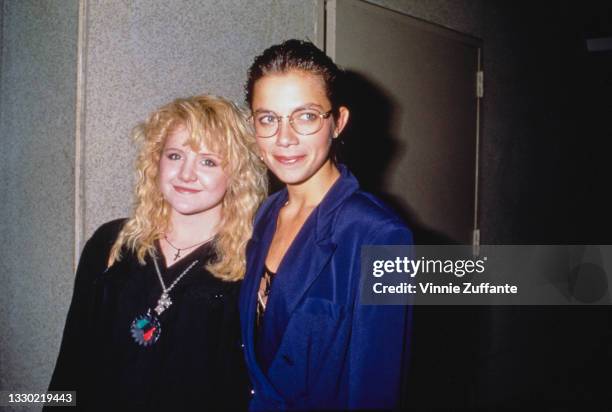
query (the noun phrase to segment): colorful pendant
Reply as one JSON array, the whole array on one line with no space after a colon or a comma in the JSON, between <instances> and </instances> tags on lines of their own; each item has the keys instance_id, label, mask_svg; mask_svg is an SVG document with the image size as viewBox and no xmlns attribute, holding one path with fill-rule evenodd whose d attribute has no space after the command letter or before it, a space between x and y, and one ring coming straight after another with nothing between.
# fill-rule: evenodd
<instances>
[{"instance_id":1,"label":"colorful pendant","mask_svg":"<svg viewBox=\"0 0 612 412\"><path fill-rule=\"evenodd\" d=\"M160 336L161 332L161 326L160 322L155 315L151 314L151 310L149 309L146 314L137 316L132 323L130 330L133 338L137 344L146 347L151 346L156 343Z\"/></svg>"}]
</instances>

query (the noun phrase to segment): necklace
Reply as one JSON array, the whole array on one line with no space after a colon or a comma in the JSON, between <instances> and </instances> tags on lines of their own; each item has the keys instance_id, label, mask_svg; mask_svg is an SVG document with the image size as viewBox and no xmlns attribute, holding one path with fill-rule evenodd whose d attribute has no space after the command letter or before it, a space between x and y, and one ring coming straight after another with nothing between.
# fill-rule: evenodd
<instances>
[{"instance_id":1,"label":"necklace","mask_svg":"<svg viewBox=\"0 0 612 412\"><path fill-rule=\"evenodd\" d=\"M174 255L174 261L176 261L180 256L181 251L183 251L194 248L195 247L203 244L209 241L214 238L216 234L215 234L205 240L191 246L183 248L179 248L173 245L168 239L166 235L164 236L164 240L174 249L178 252Z\"/></svg>"},{"instance_id":2,"label":"necklace","mask_svg":"<svg viewBox=\"0 0 612 412\"><path fill-rule=\"evenodd\" d=\"M261 325L266 307L269 293L270 293L272 280L273 280L274 273L268 270L267 266L264 266L264 273L260 282L260 286L257 293L257 297L256 322L257 326ZM263 294L262 291L262 286L263 288Z\"/></svg>"},{"instance_id":3,"label":"necklace","mask_svg":"<svg viewBox=\"0 0 612 412\"><path fill-rule=\"evenodd\" d=\"M151 313L150 307L145 314L137 316L133 321L130 328L131 334L136 343L142 346L148 347L156 343L161 335L161 324L158 317L173 304L170 298L169 293L178 283L198 262L198 260L193 261L167 288L164 282L156 259L152 257L158 279L162 288L162 292L154 311L157 315Z\"/></svg>"}]
</instances>

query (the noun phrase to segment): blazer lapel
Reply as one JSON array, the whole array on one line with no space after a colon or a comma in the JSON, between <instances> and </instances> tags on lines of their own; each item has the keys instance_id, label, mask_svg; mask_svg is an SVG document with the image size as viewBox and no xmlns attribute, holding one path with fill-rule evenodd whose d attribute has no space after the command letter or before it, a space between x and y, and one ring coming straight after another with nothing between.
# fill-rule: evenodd
<instances>
[{"instance_id":1,"label":"blazer lapel","mask_svg":"<svg viewBox=\"0 0 612 412\"><path fill-rule=\"evenodd\" d=\"M307 293L311 285L320 275L335 251L336 247L331 238L334 231L334 220L337 209L350 196L358 189L358 182L343 165L337 165L341 175L312 214L306 221L287 252L282 261L272 288L263 322L264 334L274 342L270 347L274 349L281 339L291 315ZM274 219L279 215L275 213Z\"/></svg>"},{"instance_id":2,"label":"blazer lapel","mask_svg":"<svg viewBox=\"0 0 612 412\"><path fill-rule=\"evenodd\" d=\"M316 215L314 215L305 224L284 259L273 285L273 291L270 296L270 314L276 329L284 330L289 318L312 284L319 276L332 255L336 247L328 238L319 243L315 242L316 234ZM263 323L266 324L267 318Z\"/></svg>"},{"instance_id":3,"label":"blazer lapel","mask_svg":"<svg viewBox=\"0 0 612 412\"><path fill-rule=\"evenodd\" d=\"M280 193L278 197L271 203L269 207L258 220L255 226L252 238L249 242L246 265L247 271L243 284L241 292L240 304L241 313L247 316L241 316L243 335L249 346L254 346L254 334L257 298L257 294L259 287L261 277L263 273L266 256L276 228L276 216L286 197L286 193Z\"/></svg>"},{"instance_id":4,"label":"blazer lapel","mask_svg":"<svg viewBox=\"0 0 612 412\"><path fill-rule=\"evenodd\" d=\"M247 271L241 290L240 301L241 325L245 354L256 390L262 390L261 385L265 385L264 393L278 401L283 400L269 382L258 363L255 348L255 324L257 296L261 277L263 273L265 260L276 226L276 217L280 208L286 199L286 193L280 193L277 198L273 200L268 208L257 221L254 229L253 236L249 242L246 265Z\"/></svg>"}]
</instances>

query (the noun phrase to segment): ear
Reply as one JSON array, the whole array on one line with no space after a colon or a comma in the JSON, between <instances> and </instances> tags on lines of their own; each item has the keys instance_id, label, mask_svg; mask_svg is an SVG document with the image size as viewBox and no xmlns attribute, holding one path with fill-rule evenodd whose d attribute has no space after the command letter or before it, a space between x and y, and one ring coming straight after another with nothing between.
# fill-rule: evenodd
<instances>
[{"instance_id":1,"label":"ear","mask_svg":"<svg viewBox=\"0 0 612 412\"><path fill-rule=\"evenodd\" d=\"M347 124L350 116L350 113L348 108L342 105L339 109L339 115L337 119L336 119L334 131L334 138L339 136L338 135L340 134Z\"/></svg>"}]
</instances>

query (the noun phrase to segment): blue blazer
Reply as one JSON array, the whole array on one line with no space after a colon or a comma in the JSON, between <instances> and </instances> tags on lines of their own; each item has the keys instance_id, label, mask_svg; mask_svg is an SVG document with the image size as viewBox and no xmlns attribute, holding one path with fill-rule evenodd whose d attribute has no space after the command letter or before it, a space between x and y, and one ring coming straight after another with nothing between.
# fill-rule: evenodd
<instances>
[{"instance_id":1,"label":"blue blazer","mask_svg":"<svg viewBox=\"0 0 612 412\"><path fill-rule=\"evenodd\" d=\"M278 268L268 299L261 330L255 330L257 292L280 209L287 199L287 189L282 190L269 197L257 213L253 236L247 247L247 271L240 295L241 328L246 361L253 386L250 410L389 408L398 406L402 376L406 366L409 329L409 306L368 306L359 303L361 245L412 244L411 232L396 215L375 197L359 190L357 179L343 166L339 165L341 175L317 208L312 212L286 253Z\"/></svg>"}]
</instances>

